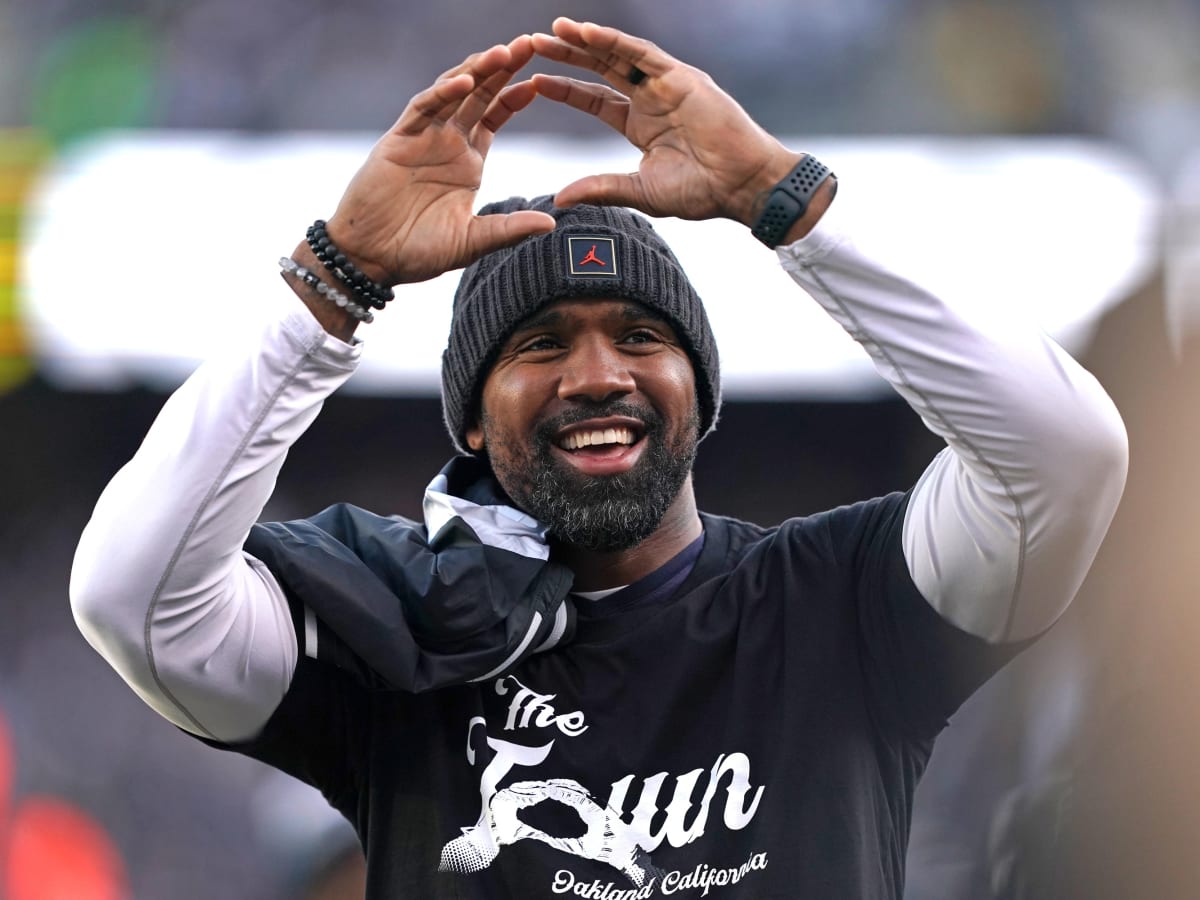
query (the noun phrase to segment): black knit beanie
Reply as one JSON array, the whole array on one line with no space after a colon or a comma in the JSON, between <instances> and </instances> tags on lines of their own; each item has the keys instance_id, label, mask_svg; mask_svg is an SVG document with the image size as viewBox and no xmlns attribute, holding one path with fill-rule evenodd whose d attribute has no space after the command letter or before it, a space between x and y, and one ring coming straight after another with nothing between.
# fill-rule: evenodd
<instances>
[{"instance_id":1,"label":"black knit beanie","mask_svg":"<svg viewBox=\"0 0 1200 900\"><path fill-rule=\"evenodd\" d=\"M646 219L624 208L583 205L561 209L554 206L551 195L528 200L518 197L483 207L479 215L530 209L549 213L558 221L555 231L525 239L517 245L490 253L465 269L455 295L450 334L442 362L444 419L457 448L469 453L465 433L477 416L482 385L503 343L525 318L552 301L573 297L611 297L634 300L668 317L693 363L700 417L701 438L715 426L721 400L719 363L716 345L704 307L673 253Z\"/></svg>"}]
</instances>

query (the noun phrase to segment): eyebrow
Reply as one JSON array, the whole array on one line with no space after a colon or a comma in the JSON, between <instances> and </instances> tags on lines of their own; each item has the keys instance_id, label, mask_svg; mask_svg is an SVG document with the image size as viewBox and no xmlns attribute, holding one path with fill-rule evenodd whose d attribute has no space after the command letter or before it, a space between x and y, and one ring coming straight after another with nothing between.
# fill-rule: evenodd
<instances>
[{"instance_id":1,"label":"eyebrow","mask_svg":"<svg viewBox=\"0 0 1200 900\"><path fill-rule=\"evenodd\" d=\"M516 335L541 328L554 327L563 324L569 317L560 310L549 308L545 308L535 313L516 328L512 335ZM671 320L659 311L633 301L622 304L616 314L625 321L651 320L671 326Z\"/></svg>"},{"instance_id":2,"label":"eyebrow","mask_svg":"<svg viewBox=\"0 0 1200 900\"><path fill-rule=\"evenodd\" d=\"M627 303L622 306L620 313L621 317L626 320L633 321L646 319L670 325L671 323L667 316L657 310L641 304Z\"/></svg>"},{"instance_id":3,"label":"eyebrow","mask_svg":"<svg viewBox=\"0 0 1200 900\"><path fill-rule=\"evenodd\" d=\"M513 334L519 334L527 331L561 324L565 318L561 312L549 309L542 309L518 325Z\"/></svg>"}]
</instances>

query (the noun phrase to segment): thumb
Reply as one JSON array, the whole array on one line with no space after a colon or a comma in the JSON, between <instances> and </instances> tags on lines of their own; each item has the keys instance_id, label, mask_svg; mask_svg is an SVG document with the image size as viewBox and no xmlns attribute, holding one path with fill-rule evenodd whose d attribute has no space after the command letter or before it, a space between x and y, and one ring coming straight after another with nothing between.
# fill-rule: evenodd
<instances>
[{"instance_id":1,"label":"thumb","mask_svg":"<svg viewBox=\"0 0 1200 900\"><path fill-rule=\"evenodd\" d=\"M569 184L555 194L555 204L560 207L568 207L583 203L631 207L647 213L652 212L645 208L644 195L639 174L620 174L611 173L584 177Z\"/></svg>"},{"instance_id":2,"label":"thumb","mask_svg":"<svg viewBox=\"0 0 1200 900\"><path fill-rule=\"evenodd\" d=\"M471 222L468 239L470 261L494 251L517 243L530 236L553 231L556 225L554 218L547 213L531 210L522 210L507 214L492 214L474 217Z\"/></svg>"}]
</instances>

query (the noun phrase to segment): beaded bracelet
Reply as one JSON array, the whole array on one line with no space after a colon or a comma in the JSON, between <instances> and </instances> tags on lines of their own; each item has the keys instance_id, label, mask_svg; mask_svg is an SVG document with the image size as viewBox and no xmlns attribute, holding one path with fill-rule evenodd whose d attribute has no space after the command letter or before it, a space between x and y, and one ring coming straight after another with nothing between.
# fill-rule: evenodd
<instances>
[{"instance_id":1,"label":"beaded bracelet","mask_svg":"<svg viewBox=\"0 0 1200 900\"><path fill-rule=\"evenodd\" d=\"M370 279L353 264L333 243L327 234L325 221L318 219L306 232L307 241L313 252L326 268L346 286L350 288L365 306L372 306L376 309L382 309L394 296L392 290Z\"/></svg>"},{"instance_id":2,"label":"beaded bracelet","mask_svg":"<svg viewBox=\"0 0 1200 900\"><path fill-rule=\"evenodd\" d=\"M356 319L368 323L373 322L374 316L372 312L351 300L342 292L320 280L317 275L291 258L281 257L278 262L281 269L286 273L296 277L323 297L334 303Z\"/></svg>"}]
</instances>

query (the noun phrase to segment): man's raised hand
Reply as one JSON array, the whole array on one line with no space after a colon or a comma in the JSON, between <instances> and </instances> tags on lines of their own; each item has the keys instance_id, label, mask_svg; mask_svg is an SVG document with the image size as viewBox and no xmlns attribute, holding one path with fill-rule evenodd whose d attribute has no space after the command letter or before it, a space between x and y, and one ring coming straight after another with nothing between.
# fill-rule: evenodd
<instances>
[{"instance_id":1,"label":"man's raised hand","mask_svg":"<svg viewBox=\"0 0 1200 900\"><path fill-rule=\"evenodd\" d=\"M393 127L382 136L348 186L327 226L332 241L372 279L388 284L422 281L464 266L484 254L516 242L529 235L553 230L555 220L545 213L530 211L480 217L473 215L485 159L497 130L537 96L530 81L510 85L511 77L533 57L531 36L526 35L473 55L440 76L430 87L413 97Z\"/></svg>"},{"instance_id":2,"label":"man's raised hand","mask_svg":"<svg viewBox=\"0 0 1200 900\"><path fill-rule=\"evenodd\" d=\"M757 125L734 99L724 92L704 72L680 62L650 42L608 27L561 18L553 22L553 35L534 34L533 50L545 58L596 72L609 86L562 76L534 75L531 81L541 95L593 115L623 135L644 154L636 173L591 175L570 183L556 194L556 203L567 206L582 202L630 206L651 215L698 219L726 217L752 225L766 194L800 158Z\"/></svg>"}]
</instances>

